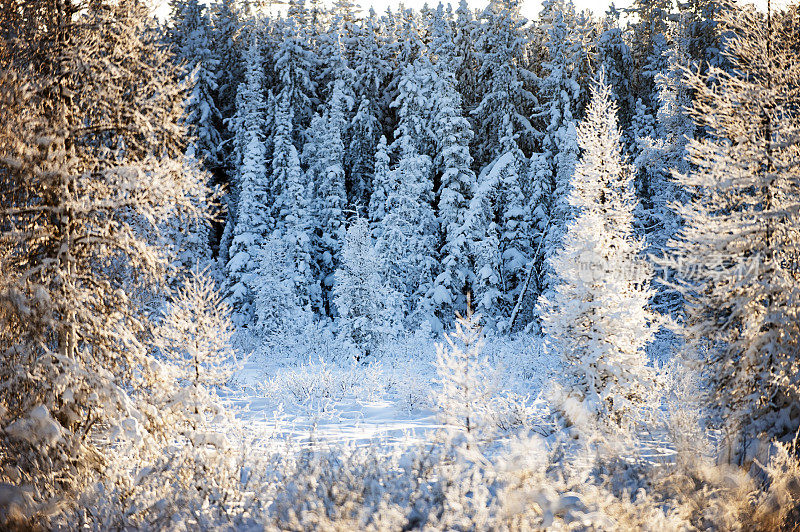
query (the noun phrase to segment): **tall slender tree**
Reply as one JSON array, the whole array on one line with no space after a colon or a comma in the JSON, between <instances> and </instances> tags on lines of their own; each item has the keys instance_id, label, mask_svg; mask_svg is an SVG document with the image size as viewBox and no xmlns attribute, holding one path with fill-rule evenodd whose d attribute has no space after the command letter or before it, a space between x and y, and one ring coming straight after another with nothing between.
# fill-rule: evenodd
<instances>
[{"instance_id":1,"label":"tall slender tree","mask_svg":"<svg viewBox=\"0 0 800 532\"><path fill-rule=\"evenodd\" d=\"M231 126L236 133L235 140L236 165L235 194L236 201L235 217L229 220L230 244L229 259L226 265L228 288L227 299L237 316L237 325L248 323L252 315L253 292L252 285L258 265L258 253L271 227L269 213L264 207L270 200L266 167L266 151L264 143L264 117L265 107L260 48L258 38L254 35L246 52L247 70L245 82L240 84L237 96L237 111Z\"/></svg>"},{"instance_id":2,"label":"tall slender tree","mask_svg":"<svg viewBox=\"0 0 800 532\"><path fill-rule=\"evenodd\" d=\"M549 261L561 279L551 298L543 298L543 328L549 347L563 358L567 369L567 394L560 406L569 421L577 422L584 411L607 427L628 426L653 387L654 371L648 364L644 348L653 338L655 317L649 309L651 269L641 256L644 243L633 234L633 212L635 204L632 169L625 159L616 115L617 107L602 76L592 89L592 99L585 118L578 129L578 138L583 154L576 168L569 199L578 215L567 227L562 248Z\"/></svg>"}]
</instances>

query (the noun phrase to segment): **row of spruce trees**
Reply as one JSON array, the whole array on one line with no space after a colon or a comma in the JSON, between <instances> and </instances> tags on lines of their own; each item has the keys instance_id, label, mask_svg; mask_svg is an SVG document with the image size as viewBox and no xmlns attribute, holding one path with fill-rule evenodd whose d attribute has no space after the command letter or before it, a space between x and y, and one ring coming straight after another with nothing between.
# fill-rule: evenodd
<instances>
[{"instance_id":1,"label":"row of spruce trees","mask_svg":"<svg viewBox=\"0 0 800 532\"><path fill-rule=\"evenodd\" d=\"M467 306L467 294L490 327L508 330L540 325L535 302L553 288L556 275L547 260L557 249L574 210L567 198L580 151L576 126L585 114L592 80L602 71L618 109L624 155L636 165L634 226L647 251L660 254L680 224L669 203L680 196L669 173L687 170L686 143L696 132L687 111L694 93L683 81L685 69L731 68L722 52L727 33L719 22L733 3L715 0L635 2L621 24L621 13L611 8L605 15L577 12L571 1L547 0L535 22L522 18L517 0L493 1L479 11L466 5L366 13L346 0L329 7L292 0L284 16L271 16L266 4L225 0L207 6L195 0L174 0L166 37L194 86L186 119L196 138L190 151L227 188L227 220L202 239L210 245L193 253L217 262L239 324L249 324L280 311L267 303L275 285L293 314L339 319L344 328L367 316L378 330L396 322L412 328L427 322L438 331ZM375 248L367 270L376 270L379 282L361 298L381 300L366 311L341 283L368 275L363 264L344 265L346 228L363 218ZM262 272L265 244L286 261L284 272ZM660 308L676 311L681 299L659 291L654 300ZM258 308L259 297L269 308Z\"/></svg>"}]
</instances>

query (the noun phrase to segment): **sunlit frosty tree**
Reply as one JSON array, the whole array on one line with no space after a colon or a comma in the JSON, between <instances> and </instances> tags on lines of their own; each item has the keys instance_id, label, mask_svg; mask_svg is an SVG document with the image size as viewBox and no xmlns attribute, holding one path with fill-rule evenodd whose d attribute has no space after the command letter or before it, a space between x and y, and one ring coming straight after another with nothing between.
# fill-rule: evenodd
<instances>
[{"instance_id":1,"label":"sunlit frosty tree","mask_svg":"<svg viewBox=\"0 0 800 532\"><path fill-rule=\"evenodd\" d=\"M610 89L601 77L592 90L592 99L585 118L578 130L578 138L583 154L576 168L569 200L578 217L568 225L562 248L550 260L552 268L561 277L551 298L542 300L543 328L549 348L560 354L565 363L568 376L565 396L561 407L569 422L578 422L585 412L591 418L615 426L627 426L635 412L647 399L653 384L653 370L648 364L644 348L653 338L655 317L649 309L651 268L640 255L644 244L633 235L633 211L635 204L632 187L632 169L623 157L615 105L610 96Z\"/></svg>"},{"instance_id":2,"label":"sunlit frosty tree","mask_svg":"<svg viewBox=\"0 0 800 532\"><path fill-rule=\"evenodd\" d=\"M686 304L685 339L703 356L710 389L710 402L723 417L730 437L731 460L746 460L755 449L751 444L758 438L792 438L800 425L800 388L797 383L797 370L800 359L800 292L798 282L798 259L800 252L800 132L798 112L800 105L800 65L795 58L799 36L795 17L790 14L762 14L752 8L732 11L724 22L731 35L728 58L735 69L729 73L712 66L707 73L716 81L710 85L707 76L692 72L688 77L688 86L696 94L691 116L710 136L690 141L687 147L693 171L676 176L691 196L677 210L685 224L674 244L675 250L665 265L677 270Z\"/></svg>"}]
</instances>

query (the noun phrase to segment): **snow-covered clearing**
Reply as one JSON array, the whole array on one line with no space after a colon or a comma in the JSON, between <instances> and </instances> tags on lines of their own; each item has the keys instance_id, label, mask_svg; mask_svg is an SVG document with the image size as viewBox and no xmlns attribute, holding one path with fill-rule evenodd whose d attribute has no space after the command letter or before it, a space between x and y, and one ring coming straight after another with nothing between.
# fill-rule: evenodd
<instances>
[{"instance_id":1,"label":"snow-covered clearing","mask_svg":"<svg viewBox=\"0 0 800 532\"><path fill-rule=\"evenodd\" d=\"M435 364L436 340L412 336L395 342L374 361L363 363L353 361L329 362L320 353L321 346L306 346L302 358L294 350L254 348L258 341L241 332L236 343L252 352L235 378L231 398L238 407L246 430L256 439L281 441L287 438L302 444L313 442L339 443L352 445L409 446L427 441L431 431L444 427L438 416L437 396L440 390ZM544 353L539 336L520 335L513 338L493 337L487 343L485 352L497 372L492 377L498 411L497 424L505 429L530 425L547 408L541 394L557 371L559 360Z\"/></svg>"}]
</instances>

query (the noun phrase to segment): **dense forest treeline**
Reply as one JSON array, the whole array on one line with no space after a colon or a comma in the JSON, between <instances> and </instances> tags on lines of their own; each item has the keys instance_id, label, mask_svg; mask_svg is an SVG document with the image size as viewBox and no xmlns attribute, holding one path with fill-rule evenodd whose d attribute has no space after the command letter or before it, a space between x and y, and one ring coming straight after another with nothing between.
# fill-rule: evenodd
<instances>
[{"instance_id":1,"label":"dense forest treeline","mask_svg":"<svg viewBox=\"0 0 800 532\"><path fill-rule=\"evenodd\" d=\"M584 116L593 80L603 72L619 111L625 157L636 166L636 232L647 240L647 251L662 254L679 221L668 205L679 198L669 174L687 169L685 145L696 133L688 114L693 92L682 82L686 70L730 69L723 52L727 31L719 20L733 5L725 1L637 2L627 11L623 27L619 11L603 13L577 12L572 2L546 1L537 20L527 21L519 14L519 2L498 1L476 11L466 4L361 15L356 4L340 1L331 7L292 0L284 17L267 17L258 3L218 2L207 7L198 2L174 1L166 38L194 81L187 122L197 138L190 153L229 188L227 221L209 240L227 284L229 299L242 324L254 322L260 249L273 235L287 244L298 306L316 317L349 319L335 302L336 271L341 265L346 227L358 216L366 219L377 250L379 275L394 295L384 313L414 328L427 321L437 331L450 322L454 311L465 312L467 293L490 326L505 330L539 326L536 299L553 287L555 274L548 264L573 213L566 199L580 151L575 128ZM657 301L664 308L677 303L665 294Z\"/></svg>"}]
</instances>

